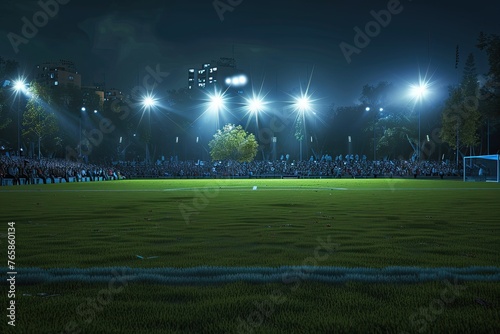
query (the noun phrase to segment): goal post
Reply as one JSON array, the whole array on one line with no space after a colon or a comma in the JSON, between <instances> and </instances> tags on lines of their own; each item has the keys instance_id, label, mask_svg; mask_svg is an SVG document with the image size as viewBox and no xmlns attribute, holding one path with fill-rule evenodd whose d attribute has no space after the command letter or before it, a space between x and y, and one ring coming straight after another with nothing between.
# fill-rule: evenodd
<instances>
[{"instance_id":1,"label":"goal post","mask_svg":"<svg viewBox=\"0 0 500 334\"><path fill-rule=\"evenodd\" d=\"M466 181L500 182L500 154L495 155L466 156L464 156L463 161L463 180Z\"/></svg>"}]
</instances>

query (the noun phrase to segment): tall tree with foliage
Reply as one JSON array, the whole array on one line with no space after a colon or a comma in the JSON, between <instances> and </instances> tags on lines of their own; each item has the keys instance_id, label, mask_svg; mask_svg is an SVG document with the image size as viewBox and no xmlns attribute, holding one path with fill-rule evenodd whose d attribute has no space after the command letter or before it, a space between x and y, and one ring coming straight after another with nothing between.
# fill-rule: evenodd
<instances>
[{"instance_id":1,"label":"tall tree with foliage","mask_svg":"<svg viewBox=\"0 0 500 334\"><path fill-rule=\"evenodd\" d=\"M384 117L379 118L375 124L375 129L379 129L378 134L375 139L377 153L382 156L378 157L399 158L406 157L409 150L408 141L413 144L413 140L410 139L418 136L415 126L415 122L410 113L405 112L403 108L399 108L397 112L388 114Z\"/></svg>"},{"instance_id":2,"label":"tall tree with foliage","mask_svg":"<svg viewBox=\"0 0 500 334\"><path fill-rule=\"evenodd\" d=\"M232 124L226 124L223 128L218 130L214 137L209 143L210 153L212 160L231 160L241 162L249 162L253 161L257 153L258 145L254 135L245 131L241 125L236 126Z\"/></svg>"},{"instance_id":3,"label":"tall tree with foliage","mask_svg":"<svg viewBox=\"0 0 500 334\"><path fill-rule=\"evenodd\" d=\"M500 37L499 35L480 33L477 44L477 47L481 50L486 52L488 57L490 67L489 74L491 76L492 80L498 83L500 80Z\"/></svg>"},{"instance_id":4,"label":"tall tree with foliage","mask_svg":"<svg viewBox=\"0 0 500 334\"><path fill-rule=\"evenodd\" d=\"M481 33L478 39L477 47L486 53L488 58L490 68L484 85L481 89L479 96L482 105L481 110L483 129L482 133L484 137L488 136L486 141L489 143L489 137L494 136L500 129L500 35L487 34Z\"/></svg>"},{"instance_id":5,"label":"tall tree with foliage","mask_svg":"<svg viewBox=\"0 0 500 334\"><path fill-rule=\"evenodd\" d=\"M478 130L480 127L480 121L481 115L479 111L479 101L477 98L477 93L479 86L474 58L473 54L469 54L464 67L462 80L459 86L450 88L449 97L446 102L442 115L442 120L441 139L448 144L454 149L459 149L464 146L472 147L479 142Z\"/></svg>"},{"instance_id":6,"label":"tall tree with foliage","mask_svg":"<svg viewBox=\"0 0 500 334\"><path fill-rule=\"evenodd\" d=\"M37 143L38 151L38 156L40 156L42 148L45 152L50 154L55 152L62 145L60 137L58 136L59 128L56 115L49 107L50 103L50 94L47 88L36 83L32 83L30 90L31 94L25 111L23 115L23 137L33 143Z\"/></svg>"}]
</instances>

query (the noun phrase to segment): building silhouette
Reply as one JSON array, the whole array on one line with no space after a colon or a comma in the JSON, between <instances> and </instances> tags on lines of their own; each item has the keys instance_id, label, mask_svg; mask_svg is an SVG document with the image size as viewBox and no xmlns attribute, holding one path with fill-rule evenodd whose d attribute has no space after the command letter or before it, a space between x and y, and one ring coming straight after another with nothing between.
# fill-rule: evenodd
<instances>
[{"instance_id":1,"label":"building silhouette","mask_svg":"<svg viewBox=\"0 0 500 334\"><path fill-rule=\"evenodd\" d=\"M244 71L237 68L235 59L223 57L216 61L214 60L209 63L203 63L200 69L190 68L188 71L188 89L211 89L209 90L217 89L221 91L233 91L240 94L244 94L244 89L248 82L248 76Z\"/></svg>"},{"instance_id":2,"label":"building silhouette","mask_svg":"<svg viewBox=\"0 0 500 334\"><path fill-rule=\"evenodd\" d=\"M36 65L35 70L35 76L34 80L39 83L46 86L53 87L62 86L70 84L75 86L81 89L81 75L76 69L75 64L71 61L62 59L54 62L46 62Z\"/></svg>"}]
</instances>

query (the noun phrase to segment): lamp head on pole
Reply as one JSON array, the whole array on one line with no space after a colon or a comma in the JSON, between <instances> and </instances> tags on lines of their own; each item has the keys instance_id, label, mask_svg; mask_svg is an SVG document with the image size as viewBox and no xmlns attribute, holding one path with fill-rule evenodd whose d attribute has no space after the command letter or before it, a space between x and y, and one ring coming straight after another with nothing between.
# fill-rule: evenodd
<instances>
[{"instance_id":1,"label":"lamp head on pole","mask_svg":"<svg viewBox=\"0 0 500 334\"><path fill-rule=\"evenodd\" d=\"M26 91L27 86L25 80L20 78L15 81L14 82L13 88L15 91L17 93Z\"/></svg>"}]
</instances>

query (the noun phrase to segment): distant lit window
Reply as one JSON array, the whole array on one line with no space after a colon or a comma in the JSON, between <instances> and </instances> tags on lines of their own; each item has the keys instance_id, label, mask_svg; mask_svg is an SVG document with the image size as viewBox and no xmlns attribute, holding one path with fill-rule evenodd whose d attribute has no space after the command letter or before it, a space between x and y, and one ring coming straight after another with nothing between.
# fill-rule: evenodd
<instances>
[{"instance_id":1,"label":"distant lit window","mask_svg":"<svg viewBox=\"0 0 500 334\"><path fill-rule=\"evenodd\" d=\"M73 79L74 81L74 77L73 76L69 76L68 79L72 81Z\"/></svg>"},{"instance_id":2,"label":"distant lit window","mask_svg":"<svg viewBox=\"0 0 500 334\"><path fill-rule=\"evenodd\" d=\"M56 86L58 86L59 82L57 81L55 81L54 84Z\"/></svg>"},{"instance_id":3,"label":"distant lit window","mask_svg":"<svg viewBox=\"0 0 500 334\"><path fill-rule=\"evenodd\" d=\"M53 79L55 75L54 73L50 73L50 78Z\"/></svg>"}]
</instances>

